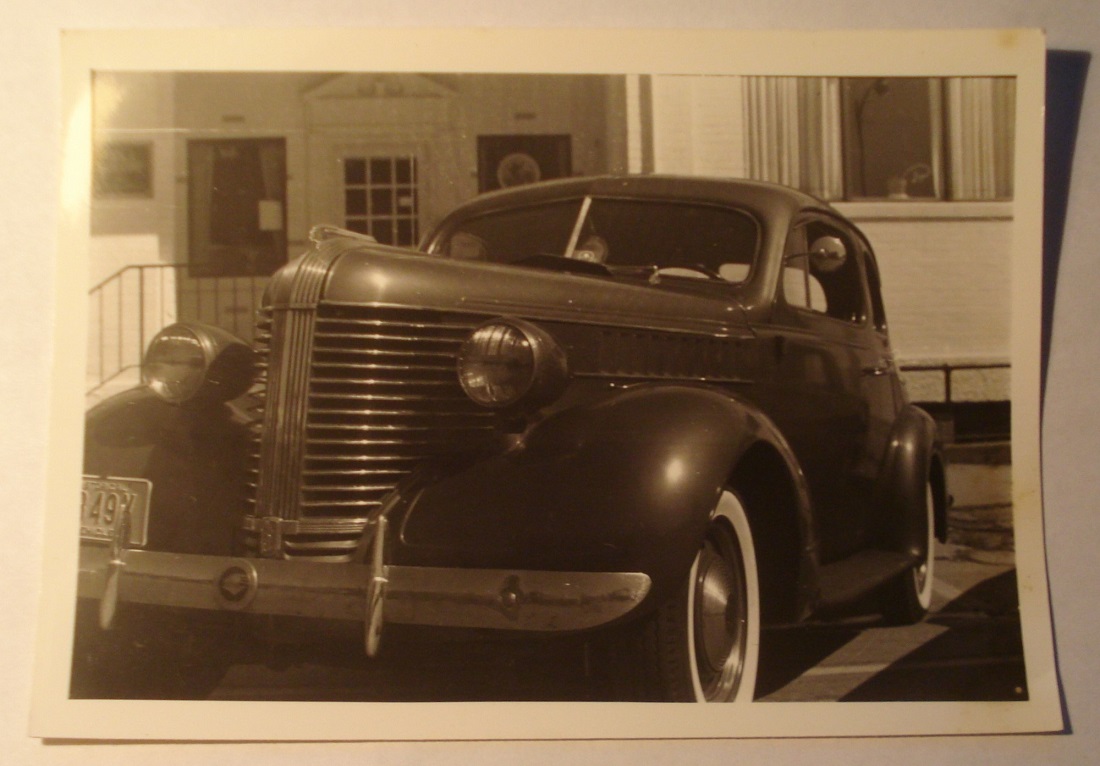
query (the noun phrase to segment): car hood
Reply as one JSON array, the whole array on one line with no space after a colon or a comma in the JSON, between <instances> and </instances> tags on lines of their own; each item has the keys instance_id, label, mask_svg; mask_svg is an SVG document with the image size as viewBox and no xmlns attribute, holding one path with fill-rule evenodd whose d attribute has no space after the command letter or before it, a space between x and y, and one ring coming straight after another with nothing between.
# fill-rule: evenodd
<instances>
[{"instance_id":1,"label":"car hood","mask_svg":"<svg viewBox=\"0 0 1100 766\"><path fill-rule=\"evenodd\" d=\"M326 303L379 304L516 316L553 321L565 321L724 335L740 335L747 332L747 321L731 285L730 291L689 292L602 277L552 272L526 267L453 260L412 251L359 244L341 250L331 260L321 297Z\"/></svg>"}]
</instances>

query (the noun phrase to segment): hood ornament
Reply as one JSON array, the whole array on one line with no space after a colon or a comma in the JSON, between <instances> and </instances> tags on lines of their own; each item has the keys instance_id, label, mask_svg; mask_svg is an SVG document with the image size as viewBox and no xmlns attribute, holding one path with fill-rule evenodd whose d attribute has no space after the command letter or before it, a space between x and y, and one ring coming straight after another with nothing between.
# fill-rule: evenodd
<instances>
[{"instance_id":1,"label":"hood ornament","mask_svg":"<svg viewBox=\"0 0 1100 766\"><path fill-rule=\"evenodd\" d=\"M318 244L328 240L340 237L356 239L367 242L377 244L377 240L372 236L368 234L353 231L330 224L322 224L312 227L309 233L309 238L313 243Z\"/></svg>"}]
</instances>

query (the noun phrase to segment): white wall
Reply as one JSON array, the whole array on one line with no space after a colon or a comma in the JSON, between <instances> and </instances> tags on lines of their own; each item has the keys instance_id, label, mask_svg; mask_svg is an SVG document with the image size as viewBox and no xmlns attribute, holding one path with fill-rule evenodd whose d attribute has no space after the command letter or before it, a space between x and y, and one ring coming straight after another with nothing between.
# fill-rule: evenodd
<instances>
[{"instance_id":1,"label":"white wall","mask_svg":"<svg viewBox=\"0 0 1100 766\"><path fill-rule=\"evenodd\" d=\"M113 141L148 143L151 147L152 192L150 196L91 196L89 284L109 283L89 297L87 389L121 369L137 364L152 333L175 318L174 282L171 277L152 270L149 275L158 288L149 291L142 302L139 271L131 269L111 280L127 266L168 263L176 259L173 213L176 204L174 169L176 144L172 128L174 120L174 78L168 73L126 73L98 72L94 80L93 146L101 147ZM132 384L132 376L123 379Z\"/></svg>"},{"instance_id":2,"label":"white wall","mask_svg":"<svg viewBox=\"0 0 1100 766\"><path fill-rule=\"evenodd\" d=\"M930 211L934 217L919 217L914 210L907 219L896 208L910 203L839 203L835 206L852 217L871 241L879 263L891 341L900 364L965 364L1006 363L1010 357L1010 256L1012 244L1012 218L1006 215L987 216L982 213L1007 211L1009 204L957 203L918 203L920 212ZM1008 400L1009 372L1005 369L984 370L961 370L953 373L951 394L954 401ZM942 373L908 373L905 377L911 398L925 401L943 399L944 379Z\"/></svg>"},{"instance_id":3,"label":"white wall","mask_svg":"<svg viewBox=\"0 0 1100 766\"><path fill-rule=\"evenodd\" d=\"M175 256L172 213L175 203L174 159L176 150L173 128L175 109L173 75L166 73L122 73L100 72L95 75L94 91L93 144L100 146L110 141L132 141L149 142L152 147L152 171L153 193L151 197L122 197L92 198L90 215L93 255L90 267L90 281L94 285L140 257L140 262L171 262ZM95 241L98 237L111 238L109 247ZM149 250L150 236L155 238L156 250ZM131 237L131 245L122 245Z\"/></svg>"}]
</instances>

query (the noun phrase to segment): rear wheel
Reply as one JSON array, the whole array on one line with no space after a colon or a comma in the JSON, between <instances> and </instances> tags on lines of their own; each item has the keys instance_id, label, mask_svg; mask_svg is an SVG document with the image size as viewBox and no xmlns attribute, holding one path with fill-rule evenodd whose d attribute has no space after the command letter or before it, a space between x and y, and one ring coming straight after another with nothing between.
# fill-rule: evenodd
<instances>
[{"instance_id":1,"label":"rear wheel","mask_svg":"<svg viewBox=\"0 0 1100 766\"><path fill-rule=\"evenodd\" d=\"M924 543L923 554L918 562L889 585L883 595L882 612L888 621L897 624L911 624L919 621L926 616L931 607L934 576L935 544L934 530L935 508L932 484L927 481L924 491L924 532L922 536Z\"/></svg>"},{"instance_id":2,"label":"rear wheel","mask_svg":"<svg viewBox=\"0 0 1100 766\"><path fill-rule=\"evenodd\" d=\"M750 530L742 503L734 493L727 491L721 495L686 581L674 596L649 617L618 635L615 642L606 646L609 661L618 681L617 696L667 701L728 702L751 702L755 686L759 651L760 619L757 571Z\"/></svg>"}]
</instances>

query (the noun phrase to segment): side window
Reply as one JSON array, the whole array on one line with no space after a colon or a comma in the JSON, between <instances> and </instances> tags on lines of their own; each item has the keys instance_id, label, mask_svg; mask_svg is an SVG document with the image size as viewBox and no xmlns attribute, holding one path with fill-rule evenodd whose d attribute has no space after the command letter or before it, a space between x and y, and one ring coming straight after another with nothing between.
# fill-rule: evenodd
<instances>
[{"instance_id":1,"label":"side window","mask_svg":"<svg viewBox=\"0 0 1100 766\"><path fill-rule=\"evenodd\" d=\"M817 277L806 266L805 259L800 259L789 264L783 270L783 293L788 304L798 308L811 310L827 314L827 300L821 284Z\"/></svg>"},{"instance_id":2,"label":"side window","mask_svg":"<svg viewBox=\"0 0 1100 766\"><path fill-rule=\"evenodd\" d=\"M859 251L848 233L826 222L815 220L795 227L790 234L786 246L782 285L784 299L791 306L861 325L868 315L859 264ZM808 254L825 237L839 239L847 255L841 263L819 263Z\"/></svg>"},{"instance_id":3,"label":"side window","mask_svg":"<svg viewBox=\"0 0 1100 766\"><path fill-rule=\"evenodd\" d=\"M872 252L864 247L864 262L867 275L872 307L873 320L875 329L881 332L887 332L887 323L884 305L881 293L881 284L876 261Z\"/></svg>"}]
</instances>

